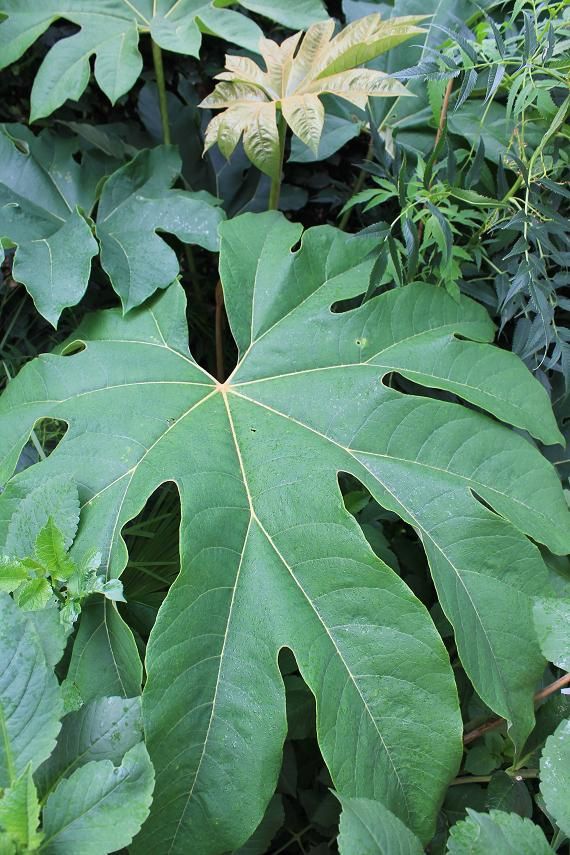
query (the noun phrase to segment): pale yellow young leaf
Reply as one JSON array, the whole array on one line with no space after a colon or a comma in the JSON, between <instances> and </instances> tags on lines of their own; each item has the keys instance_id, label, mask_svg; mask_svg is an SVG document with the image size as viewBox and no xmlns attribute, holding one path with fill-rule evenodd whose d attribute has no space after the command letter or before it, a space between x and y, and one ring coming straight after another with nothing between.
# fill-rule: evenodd
<instances>
[{"instance_id":1,"label":"pale yellow young leaf","mask_svg":"<svg viewBox=\"0 0 570 855\"><path fill-rule=\"evenodd\" d=\"M363 109L365 108L369 97L384 97L407 96L411 94L400 82L379 71L357 68L314 81L310 88L313 92L322 94L329 93L337 95Z\"/></svg>"},{"instance_id":2,"label":"pale yellow young leaf","mask_svg":"<svg viewBox=\"0 0 570 855\"><path fill-rule=\"evenodd\" d=\"M204 137L204 147L203 156L214 145L217 143L220 123L225 115L224 112L213 117L207 126Z\"/></svg>"},{"instance_id":3,"label":"pale yellow young leaf","mask_svg":"<svg viewBox=\"0 0 570 855\"><path fill-rule=\"evenodd\" d=\"M303 33L299 32L284 40L280 45L269 39L264 38L260 40L260 50L266 66L266 79L268 87L277 93L278 97L282 96L285 92L291 66L295 52Z\"/></svg>"},{"instance_id":4,"label":"pale yellow young leaf","mask_svg":"<svg viewBox=\"0 0 570 855\"><path fill-rule=\"evenodd\" d=\"M382 21L378 12L351 23L331 41L315 72L314 77L322 77L341 72L363 64L405 41L414 35L425 31L415 25L427 16L406 16Z\"/></svg>"},{"instance_id":5,"label":"pale yellow young leaf","mask_svg":"<svg viewBox=\"0 0 570 855\"><path fill-rule=\"evenodd\" d=\"M316 94L304 94L289 97L281 100L281 108L286 121L294 134L316 154L318 149L324 123L325 113L323 105Z\"/></svg>"},{"instance_id":6,"label":"pale yellow young leaf","mask_svg":"<svg viewBox=\"0 0 570 855\"><path fill-rule=\"evenodd\" d=\"M226 112L212 120L206 131L205 152L217 142L223 155L229 159L243 133L244 150L251 161L262 171L273 178L277 176L280 160L280 143L276 119L278 108L295 135L317 153L324 121L324 108L318 97L326 93L335 94L364 109L370 96L397 96L409 94L402 84L377 71L355 67L422 30L414 25L426 16L410 16L381 22L380 15L375 13L355 22L333 38L336 22L331 19L313 24L305 34L297 33L279 44L264 37L258 45L265 64L265 70L246 57L226 56L226 70L216 76L219 81L214 90L199 106L220 109L226 108Z\"/></svg>"},{"instance_id":7,"label":"pale yellow young leaf","mask_svg":"<svg viewBox=\"0 0 570 855\"><path fill-rule=\"evenodd\" d=\"M226 71L216 75L216 79L221 80L249 83L261 88L271 97L279 97L279 92L271 91L265 72L252 60L246 57L231 55L226 55Z\"/></svg>"},{"instance_id":8,"label":"pale yellow young leaf","mask_svg":"<svg viewBox=\"0 0 570 855\"><path fill-rule=\"evenodd\" d=\"M238 103L244 103L264 101L267 102L269 99L262 89L252 83L248 83L229 81L223 81L218 83L212 93L201 102L200 107L216 109L229 107Z\"/></svg>"},{"instance_id":9,"label":"pale yellow young leaf","mask_svg":"<svg viewBox=\"0 0 570 855\"><path fill-rule=\"evenodd\" d=\"M253 119L252 109L251 105L245 105L241 104L230 108L222 114L218 129L217 140L220 151L225 158L229 159L238 143L242 134ZM258 108L254 105L253 112Z\"/></svg>"},{"instance_id":10,"label":"pale yellow young leaf","mask_svg":"<svg viewBox=\"0 0 570 855\"><path fill-rule=\"evenodd\" d=\"M243 142L246 155L256 167L273 179L277 177L280 169L280 144L277 124L275 102L252 105L251 114L251 119L244 130Z\"/></svg>"},{"instance_id":11,"label":"pale yellow young leaf","mask_svg":"<svg viewBox=\"0 0 570 855\"><path fill-rule=\"evenodd\" d=\"M285 92L288 95L294 94L300 86L314 78L320 66L321 59L327 50L335 27L335 21L330 19L311 25L307 31L292 64Z\"/></svg>"}]
</instances>

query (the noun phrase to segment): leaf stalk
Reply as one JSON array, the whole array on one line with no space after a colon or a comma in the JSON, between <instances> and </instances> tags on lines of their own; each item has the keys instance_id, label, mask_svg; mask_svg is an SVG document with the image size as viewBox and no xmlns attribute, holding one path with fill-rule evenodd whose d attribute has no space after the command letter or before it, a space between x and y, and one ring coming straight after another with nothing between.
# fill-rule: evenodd
<instances>
[{"instance_id":1,"label":"leaf stalk","mask_svg":"<svg viewBox=\"0 0 570 855\"><path fill-rule=\"evenodd\" d=\"M151 40L153 61L156 79L162 128L163 142L169 146L171 143L171 134L169 121L167 97L161 47L153 40Z\"/></svg>"},{"instance_id":2,"label":"leaf stalk","mask_svg":"<svg viewBox=\"0 0 570 855\"><path fill-rule=\"evenodd\" d=\"M279 161L278 168L272 179L268 205L268 210L278 210L280 197L283 170L287 125L283 113L280 113L278 120L279 146Z\"/></svg>"}]
</instances>

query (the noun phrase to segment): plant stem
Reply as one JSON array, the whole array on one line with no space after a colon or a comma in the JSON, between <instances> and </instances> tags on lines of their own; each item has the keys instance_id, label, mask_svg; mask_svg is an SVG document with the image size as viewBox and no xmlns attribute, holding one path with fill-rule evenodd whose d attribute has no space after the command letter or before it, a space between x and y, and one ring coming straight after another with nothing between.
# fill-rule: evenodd
<instances>
[{"instance_id":1,"label":"plant stem","mask_svg":"<svg viewBox=\"0 0 570 855\"><path fill-rule=\"evenodd\" d=\"M153 61L157 86L163 138L163 143L171 145L171 136L168 112L168 106L161 49L154 40L151 40Z\"/></svg>"},{"instance_id":2,"label":"plant stem","mask_svg":"<svg viewBox=\"0 0 570 855\"><path fill-rule=\"evenodd\" d=\"M450 98L454 82L454 78L451 78L448 82L445 91L443 99L440 117L434 145L434 149L437 146L442 135L445 124L446 124Z\"/></svg>"},{"instance_id":3,"label":"plant stem","mask_svg":"<svg viewBox=\"0 0 570 855\"><path fill-rule=\"evenodd\" d=\"M352 197L358 194L362 189L366 175L365 169L361 168L352 189L351 196ZM350 208L345 211L340 220L338 225L339 229L344 231L348 224L353 208ZM365 159L366 162L371 159L373 153L374 143L372 135L371 136Z\"/></svg>"},{"instance_id":4,"label":"plant stem","mask_svg":"<svg viewBox=\"0 0 570 855\"><path fill-rule=\"evenodd\" d=\"M282 180L283 166L285 150L286 134L287 126L283 114L281 113L278 120L279 148L279 162L278 169L272 180L269 198L268 210L278 210Z\"/></svg>"},{"instance_id":5,"label":"plant stem","mask_svg":"<svg viewBox=\"0 0 570 855\"><path fill-rule=\"evenodd\" d=\"M450 786L477 783L487 783L491 781L493 775L482 775L480 776L463 776L455 778L451 783ZM539 771L538 769L523 769L510 775L515 781L525 779L534 779L538 777Z\"/></svg>"},{"instance_id":6,"label":"plant stem","mask_svg":"<svg viewBox=\"0 0 570 855\"><path fill-rule=\"evenodd\" d=\"M224 304L223 290L219 279L215 289L215 341L216 363L216 377L219 382L223 383L225 379L224 361L223 338Z\"/></svg>"},{"instance_id":7,"label":"plant stem","mask_svg":"<svg viewBox=\"0 0 570 855\"><path fill-rule=\"evenodd\" d=\"M473 742L485 733L498 727L505 723L505 719L501 718L495 718L488 721L466 733L463 740L464 746ZM535 703L547 697L561 689L570 683L570 673L567 673L535 694L534 699Z\"/></svg>"}]
</instances>

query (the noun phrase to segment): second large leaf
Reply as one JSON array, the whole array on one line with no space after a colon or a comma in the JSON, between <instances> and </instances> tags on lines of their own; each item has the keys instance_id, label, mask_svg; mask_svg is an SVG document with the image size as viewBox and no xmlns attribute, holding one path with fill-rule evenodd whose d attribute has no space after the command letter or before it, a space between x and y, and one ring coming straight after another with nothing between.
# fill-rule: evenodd
<instances>
[{"instance_id":1,"label":"second large leaf","mask_svg":"<svg viewBox=\"0 0 570 855\"><path fill-rule=\"evenodd\" d=\"M499 420L527 429L548 443L560 439L545 393L517 358L489 346L494 330L484 310L465 298L458 303L436 288L419 285L392 291L347 312L332 309L366 291L373 263L374 239L350 236L326 226L308 230L296 252L302 230L277 214L243 216L221 226L221 273L229 319L241 356L229 381L220 384L198 366L188 351L183 291L176 286L123 318L116 310L94 316L77 335L86 345L36 359L9 386L0 408L4 477L9 476L36 420L47 416L68 422L67 434L49 458L14 477L0 498L0 532L21 498L55 470L79 481L83 505L75 554L104 542L110 575L119 575L127 558L120 532L162 482L175 481L182 497L181 572L162 606L148 646L143 711L149 750L158 774L153 808L135 850L214 855L239 848L259 823L276 785L286 727L284 688L276 659L282 646L293 649L301 674L317 698L317 738L336 787L346 795L379 800L425 841L431 837L439 801L461 758L461 724L449 658L424 608L394 572L374 556L342 501L337 475L347 471L367 485L381 503L415 527L427 550L442 605L453 624L464 665L483 699L510 722L513 738L520 743L532 724L532 692L544 666L530 620L531 596L546 592L546 573L537 549L522 531L562 551L568 515L557 477L533 446ZM384 379L394 371L424 386L451 392L479 409L394 390Z\"/></svg>"}]
</instances>

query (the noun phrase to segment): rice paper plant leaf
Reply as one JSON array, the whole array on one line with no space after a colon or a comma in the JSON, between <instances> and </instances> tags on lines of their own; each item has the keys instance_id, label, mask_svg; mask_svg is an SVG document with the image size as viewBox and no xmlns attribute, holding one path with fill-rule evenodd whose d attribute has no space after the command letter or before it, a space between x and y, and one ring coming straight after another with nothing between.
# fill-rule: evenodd
<instances>
[{"instance_id":1,"label":"rice paper plant leaf","mask_svg":"<svg viewBox=\"0 0 570 855\"><path fill-rule=\"evenodd\" d=\"M20 58L37 39L55 22L62 19L79 27L77 32L56 42L47 53L34 80L31 96L31 121L48 116L69 99L78 100L86 89L91 73L91 61L94 56L94 78L112 104L131 89L142 71L143 63L138 43L141 35L148 34L163 49L198 57L203 33L216 36L255 52L264 33L255 22L240 12L225 8L229 4L203 0L95 0L87 4L82 0L46 0L40 4L33 0L4 0L0 9L0 70ZM286 4L272 0L238 0L237 5L294 29L303 29L326 16L322 0L287 0Z\"/></svg>"},{"instance_id":2,"label":"rice paper plant leaf","mask_svg":"<svg viewBox=\"0 0 570 855\"><path fill-rule=\"evenodd\" d=\"M158 288L166 288L180 272L176 253L157 232L174 234L185 243L196 244L215 252L218 248L218 226L225 216L217 199L205 192L192 193L171 188L180 175L181 160L174 146L160 146L140 152L123 167L85 155L80 165L73 157L78 148L77 139L64 139L46 130L37 137L21 125L0 126L0 234L17 244L13 269L14 278L26 286L39 312L56 327L63 310L78 303L85 293L89 280L92 258L101 253L101 262L126 311L142 302ZM96 223L91 219L98 202Z\"/></svg>"},{"instance_id":3,"label":"rice paper plant leaf","mask_svg":"<svg viewBox=\"0 0 570 855\"><path fill-rule=\"evenodd\" d=\"M272 119L278 108L296 137L308 146L314 153L318 151L325 115L320 97L328 93L337 95L364 110L369 97L377 96L386 97L407 95L405 87L382 72L355 67L423 31L417 24L424 16L409 16L382 21L377 12L348 26L335 36L335 21L328 19L312 24L302 38L301 32L285 40L280 46L268 39L261 39L259 47L265 69L249 58L226 56L226 70L217 75L219 81L214 90L200 105L205 108L224 109L224 113L213 118L208 127L205 142L205 151L217 142L223 155L229 158L243 132L245 150L254 164L273 179L276 173L274 157L279 155L279 141L272 129L271 138L259 122L259 116L271 115ZM261 137L259 147L271 149L271 158L252 157L251 151L256 154L253 142L257 136Z\"/></svg>"},{"instance_id":4,"label":"rice paper plant leaf","mask_svg":"<svg viewBox=\"0 0 570 855\"><path fill-rule=\"evenodd\" d=\"M461 758L461 720L448 656L426 611L396 573L375 556L341 498L337 473L346 471L362 482L382 505L416 528L428 555L442 607L453 626L462 663L484 701L507 720L517 748L523 743L533 723L533 692L544 665L532 623L532 599L548 591L547 573L533 538L559 553L568 550L568 512L556 473L535 448L508 426L514 425L551 444L561 440L545 391L514 355L492 347L494 327L480 305L419 283L374 297L351 311L332 312L332 306L366 293L374 259L375 237L350 236L326 225L305 231L275 213L242 216L222 225L220 272L229 319L240 357L228 381L217 383L188 352L184 291L175 285L125 316L110 310L87 319L63 354L43 356L26 366L0 399L2 476L8 478L37 418L48 416L68 422L65 437L47 459L12 477L0 499L0 504L21 499L53 471L80 476L81 524L71 552L76 561L91 548L96 532L109 578L120 575L127 558L121 531L163 482L174 481L181 496L181 571L161 607L148 644L143 709L147 743L158 777L151 815L132 848L137 854L168 845L172 853L222 853L240 848L257 827L274 792L287 725L284 689L276 658L282 646L293 650L301 675L316 698L318 740L336 788L347 796L379 800L424 842L431 838L441 797ZM447 390L478 409L393 389L382 380L396 371L423 388Z\"/></svg>"}]
</instances>

